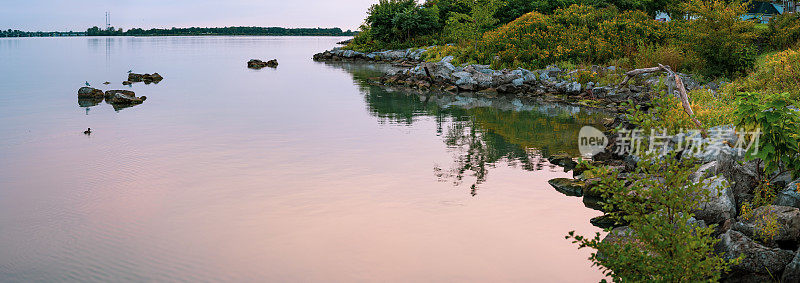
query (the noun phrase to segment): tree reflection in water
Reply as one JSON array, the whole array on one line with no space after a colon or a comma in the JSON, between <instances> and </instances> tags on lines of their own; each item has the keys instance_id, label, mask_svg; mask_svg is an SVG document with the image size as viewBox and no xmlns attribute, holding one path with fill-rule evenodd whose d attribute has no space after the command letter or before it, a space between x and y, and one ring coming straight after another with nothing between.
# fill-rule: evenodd
<instances>
[{"instance_id":1,"label":"tree reflection in water","mask_svg":"<svg viewBox=\"0 0 800 283\"><path fill-rule=\"evenodd\" d=\"M437 131L453 156L453 164L446 168L434 165L433 172L440 182L450 182L459 187L467 180L471 181L470 192L474 197L482 183L486 182L490 170L498 164L502 164L528 171L558 170L546 161L546 157L556 153L565 153L575 157L579 155L577 148L578 133L582 127L588 125L599 127L599 121L608 114L569 106L549 104L525 103L517 99L497 98L493 99L447 94L435 94L393 89L369 84L369 78L378 76L374 65L340 64L335 67L344 69L352 74L360 88L369 112L383 123L410 125L424 117L431 117L436 123Z\"/></svg>"}]
</instances>

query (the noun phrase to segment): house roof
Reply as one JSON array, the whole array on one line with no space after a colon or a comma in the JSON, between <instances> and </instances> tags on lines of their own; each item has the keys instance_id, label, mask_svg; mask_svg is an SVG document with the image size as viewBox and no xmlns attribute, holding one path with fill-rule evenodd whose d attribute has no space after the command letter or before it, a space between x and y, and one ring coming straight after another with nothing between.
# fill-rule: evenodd
<instances>
[{"instance_id":1,"label":"house roof","mask_svg":"<svg viewBox=\"0 0 800 283\"><path fill-rule=\"evenodd\" d=\"M747 13L750 14L756 14L773 15L780 14L780 12L772 3L766 2L758 2L754 1L749 4L749 5Z\"/></svg>"}]
</instances>

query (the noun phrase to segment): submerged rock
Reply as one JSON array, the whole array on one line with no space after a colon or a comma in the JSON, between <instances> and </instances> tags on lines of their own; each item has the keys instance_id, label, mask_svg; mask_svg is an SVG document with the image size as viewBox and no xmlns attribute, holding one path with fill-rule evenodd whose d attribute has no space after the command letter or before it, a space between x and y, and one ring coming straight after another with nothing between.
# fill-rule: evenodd
<instances>
[{"instance_id":1,"label":"submerged rock","mask_svg":"<svg viewBox=\"0 0 800 283\"><path fill-rule=\"evenodd\" d=\"M104 94L102 90L90 87L81 87L78 91L78 97L81 98L101 98L105 95Z\"/></svg>"}]
</instances>

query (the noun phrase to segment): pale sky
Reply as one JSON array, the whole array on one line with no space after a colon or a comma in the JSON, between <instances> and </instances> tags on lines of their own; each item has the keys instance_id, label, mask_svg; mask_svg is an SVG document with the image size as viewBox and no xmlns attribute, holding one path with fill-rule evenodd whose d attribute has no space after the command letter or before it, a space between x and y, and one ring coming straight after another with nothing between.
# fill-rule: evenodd
<instances>
[{"instance_id":1,"label":"pale sky","mask_svg":"<svg viewBox=\"0 0 800 283\"><path fill-rule=\"evenodd\" d=\"M25 31L83 31L92 26L103 27L105 20L104 12L111 12L111 26L127 29L135 27L152 28L191 27L257 26L306 27L339 27L345 30L349 29L356 30L365 18L367 9L379 0L212 0L3 0L0 4L0 30L17 29Z\"/></svg>"}]
</instances>

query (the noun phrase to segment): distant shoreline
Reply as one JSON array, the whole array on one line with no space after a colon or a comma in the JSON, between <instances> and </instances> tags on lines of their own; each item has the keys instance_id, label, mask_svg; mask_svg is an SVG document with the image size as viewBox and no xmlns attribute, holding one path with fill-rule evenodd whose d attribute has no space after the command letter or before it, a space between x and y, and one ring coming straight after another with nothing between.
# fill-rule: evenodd
<instances>
[{"instance_id":1,"label":"distant shoreline","mask_svg":"<svg viewBox=\"0 0 800 283\"><path fill-rule=\"evenodd\" d=\"M238 27L206 28L192 27L188 28L152 29L145 30L140 28L133 28L126 31L110 27L104 30L97 27L92 27L85 31L73 32L75 31L63 32L54 31L50 32L30 32L15 30L0 30L0 38L19 37L65 37L88 36L353 36L358 33L350 30L343 31L339 28L292 28L270 27Z\"/></svg>"}]
</instances>

